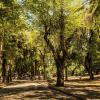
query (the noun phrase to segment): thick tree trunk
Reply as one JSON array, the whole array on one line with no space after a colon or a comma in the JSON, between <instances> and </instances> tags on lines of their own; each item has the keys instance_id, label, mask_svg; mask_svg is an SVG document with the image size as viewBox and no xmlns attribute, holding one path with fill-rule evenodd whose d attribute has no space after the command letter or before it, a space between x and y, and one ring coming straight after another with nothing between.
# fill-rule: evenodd
<instances>
[{"instance_id":1,"label":"thick tree trunk","mask_svg":"<svg viewBox=\"0 0 100 100\"><path fill-rule=\"evenodd\" d=\"M64 65L61 61L60 63L60 59L58 63L58 61L56 62L57 72L57 77L56 86L64 86Z\"/></svg>"},{"instance_id":2,"label":"thick tree trunk","mask_svg":"<svg viewBox=\"0 0 100 100\"><path fill-rule=\"evenodd\" d=\"M87 59L86 57L87 61L87 62L89 70L90 80L93 80L94 78L94 76L92 68L92 64L93 60L92 55L93 57L92 53L94 52L90 52L92 51L90 50L94 48L90 47L93 45L94 39L93 40L95 32L91 29L89 30L90 32L89 45L89 52L87 54Z\"/></svg>"},{"instance_id":3,"label":"thick tree trunk","mask_svg":"<svg viewBox=\"0 0 100 100\"><path fill-rule=\"evenodd\" d=\"M56 86L64 86L64 68L61 68L61 66L58 66L57 69L57 81Z\"/></svg>"},{"instance_id":4,"label":"thick tree trunk","mask_svg":"<svg viewBox=\"0 0 100 100\"><path fill-rule=\"evenodd\" d=\"M57 71L57 79L56 86L64 86L64 66L65 68L64 63L66 56L65 57L66 53L65 46L64 34L65 24L64 19L64 15L62 7L61 8L61 14L59 18L59 24L60 26L59 30L60 28L59 42L60 42L58 50L57 50L50 40L49 39L48 37L50 33L50 28L52 27L48 27L48 24L46 23L44 24L45 32L44 39L47 45L52 52L53 56L55 60Z\"/></svg>"},{"instance_id":5,"label":"thick tree trunk","mask_svg":"<svg viewBox=\"0 0 100 100\"><path fill-rule=\"evenodd\" d=\"M89 75L91 81L92 80L94 79L93 69L92 71L92 61L89 53L87 53L87 56L85 58L85 68L87 71Z\"/></svg>"}]
</instances>

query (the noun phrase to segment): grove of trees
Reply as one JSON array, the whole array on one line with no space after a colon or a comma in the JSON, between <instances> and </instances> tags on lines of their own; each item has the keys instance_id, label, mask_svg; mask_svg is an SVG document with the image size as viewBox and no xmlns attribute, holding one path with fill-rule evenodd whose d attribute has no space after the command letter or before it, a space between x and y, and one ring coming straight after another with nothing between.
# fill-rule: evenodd
<instances>
[{"instance_id":1,"label":"grove of trees","mask_svg":"<svg viewBox=\"0 0 100 100\"><path fill-rule=\"evenodd\" d=\"M10 83L14 79L22 79L35 80L36 78L41 79L47 80L52 79L56 77L56 86L64 86L64 80L68 80L68 76L84 76L88 75L91 81L93 80L95 74L99 74L100 68L100 0L0 0L0 74L2 82Z\"/></svg>"}]
</instances>

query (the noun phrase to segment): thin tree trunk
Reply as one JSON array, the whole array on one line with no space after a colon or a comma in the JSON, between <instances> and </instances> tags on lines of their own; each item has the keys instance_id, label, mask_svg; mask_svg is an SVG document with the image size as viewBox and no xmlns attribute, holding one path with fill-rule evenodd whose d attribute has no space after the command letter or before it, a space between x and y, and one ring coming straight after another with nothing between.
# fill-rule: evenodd
<instances>
[{"instance_id":1,"label":"thin tree trunk","mask_svg":"<svg viewBox=\"0 0 100 100\"><path fill-rule=\"evenodd\" d=\"M2 60L3 58L2 65L2 82L5 82L6 78L6 60L3 56Z\"/></svg>"},{"instance_id":2,"label":"thin tree trunk","mask_svg":"<svg viewBox=\"0 0 100 100\"><path fill-rule=\"evenodd\" d=\"M43 67L44 71L44 75L43 76L44 80L46 80L46 66L44 65Z\"/></svg>"},{"instance_id":3,"label":"thin tree trunk","mask_svg":"<svg viewBox=\"0 0 100 100\"><path fill-rule=\"evenodd\" d=\"M35 69L33 64L31 67L31 75L30 79L33 80L35 75Z\"/></svg>"},{"instance_id":4,"label":"thin tree trunk","mask_svg":"<svg viewBox=\"0 0 100 100\"><path fill-rule=\"evenodd\" d=\"M94 80L94 75L92 71L90 71L90 80Z\"/></svg>"},{"instance_id":5,"label":"thin tree trunk","mask_svg":"<svg viewBox=\"0 0 100 100\"><path fill-rule=\"evenodd\" d=\"M67 82L68 78L68 66L66 66L65 69L65 79Z\"/></svg>"},{"instance_id":6,"label":"thin tree trunk","mask_svg":"<svg viewBox=\"0 0 100 100\"><path fill-rule=\"evenodd\" d=\"M74 76L75 70L80 67L80 64L76 64L78 65L72 70L71 76Z\"/></svg>"},{"instance_id":7,"label":"thin tree trunk","mask_svg":"<svg viewBox=\"0 0 100 100\"><path fill-rule=\"evenodd\" d=\"M37 79L38 73L38 67L37 60L35 60L34 72L35 78L36 79Z\"/></svg>"},{"instance_id":8,"label":"thin tree trunk","mask_svg":"<svg viewBox=\"0 0 100 100\"><path fill-rule=\"evenodd\" d=\"M39 65L38 67L38 80L41 80L41 76L40 78L41 74L39 69Z\"/></svg>"},{"instance_id":9,"label":"thin tree trunk","mask_svg":"<svg viewBox=\"0 0 100 100\"><path fill-rule=\"evenodd\" d=\"M12 81L12 75L11 68L12 67L8 66L9 68L8 69L6 81L8 83Z\"/></svg>"}]
</instances>

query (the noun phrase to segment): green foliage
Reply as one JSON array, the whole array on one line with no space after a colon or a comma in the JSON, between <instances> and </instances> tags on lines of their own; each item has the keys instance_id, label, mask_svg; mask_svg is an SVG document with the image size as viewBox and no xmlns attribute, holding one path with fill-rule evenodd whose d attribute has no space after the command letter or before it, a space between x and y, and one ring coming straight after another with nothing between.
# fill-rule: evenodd
<instances>
[{"instance_id":1,"label":"green foliage","mask_svg":"<svg viewBox=\"0 0 100 100\"><path fill-rule=\"evenodd\" d=\"M82 0L74 1L76 0L25 0L21 1L17 0L1 0L0 3L0 59L0 72L1 74L2 57L4 53L4 58L8 59L7 60L7 64L11 64L13 71L14 72L18 72L22 74L31 73L31 66L35 66L35 62L36 60L38 64L36 65L41 73L43 74L44 66L46 66L46 69L47 77L50 77L54 75L56 71L55 65L56 66L55 58L60 58L59 62L60 62L63 55L63 50L67 51L67 56L65 57L64 62L68 64L69 60L71 64L75 64L68 67L69 75L72 71L77 65L81 66L76 68L75 74L79 75L83 73L84 73L84 67L83 69L85 59L87 52L89 52L91 56L92 60L92 66L100 64L100 0L88 0L85 2ZM48 38L53 47L54 51L50 49L50 45L47 45L45 41L45 36L46 34ZM64 38L62 40L61 42L60 38L61 34L63 34ZM91 29L94 33L92 37L90 31ZM90 44L89 41L90 37L92 42ZM61 43L63 41L62 45Z\"/></svg>"}]
</instances>

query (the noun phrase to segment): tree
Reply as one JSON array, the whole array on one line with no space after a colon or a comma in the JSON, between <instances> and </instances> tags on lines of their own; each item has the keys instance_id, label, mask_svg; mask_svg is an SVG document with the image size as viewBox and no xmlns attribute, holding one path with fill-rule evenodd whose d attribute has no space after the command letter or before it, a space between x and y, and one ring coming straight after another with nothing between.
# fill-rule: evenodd
<instances>
[{"instance_id":1,"label":"tree","mask_svg":"<svg viewBox=\"0 0 100 100\"><path fill-rule=\"evenodd\" d=\"M21 14L21 9L19 8L21 8L17 1L12 0L8 1L10 0L5 1L7 0L1 0L0 3L3 6L0 6L0 21L1 23L0 28L1 42L0 40L2 48L1 54L2 56L2 70L3 82L5 82L6 72L7 67L6 67L8 63L8 60L13 60L14 62L14 56L15 56L14 54L16 50L16 38L13 36L16 36L16 33L20 31L17 30L21 30L23 26L24 29L25 23L22 23L22 19L19 17L23 14Z\"/></svg>"},{"instance_id":2,"label":"tree","mask_svg":"<svg viewBox=\"0 0 100 100\"><path fill-rule=\"evenodd\" d=\"M37 28L40 32L44 37L45 42L47 45L47 46L51 52L52 52L56 67L57 71L57 81L56 85L59 86L63 86L64 84L64 71L66 58L69 58L67 45L69 46L71 41L72 41L74 35L67 34L70 33L75 34L74 32L75 28L69 29L68 28L67 30L68 25L72 24L73 25L71 22L72 19L71 18L69 22L68 20L70 19L67 19L71 13L71 9L70 11L69 8L66 8L67 2L69 5L71 1L66 2L65 0L61 1L55 1L57 0L51 1L44 1L46 0L41 1L37 0L38 1L34 1L34 4L30 2L27 2L26 0L26 5L27 3L29 4L25 6L28 8L28 12L30 10L33 15L34 17L35 15L35 19L32 21L38 22ZM56 39L55 41L53 37L57 38ZM72 30L70 31L67 31L70 29L70 30ZM66 28L66 32L65 30ZM37 20L38 18L38 21Z\"/></svg>"},{"instance_id":3,"label":"tree","mask_svg":"<svg viewBox=\"0 0 100 100\"><path fill-rule=\"evenodd\" d=\"M88 47L88 51L85 59L85 63L86 69L87 69L90 76L90 79L94 79L93 72L93 67L92 69L93 65L93 57L94 55L92 54L96 53L95 50L96 49L95 46L96 38L95 38L97 34L95 33L99 32L97 30L99 29L95 28L99 25L96 24L96 17L97 19L99 15L100 5L100 1L98 0L90 0L90 7L89 7L86 17L86 21L85 19L86 23L85 23L87 27L87 30L89 30L88 36L89 34ZM93 46L94 44L94 48Z\"/></svg>"}]
</instances>

